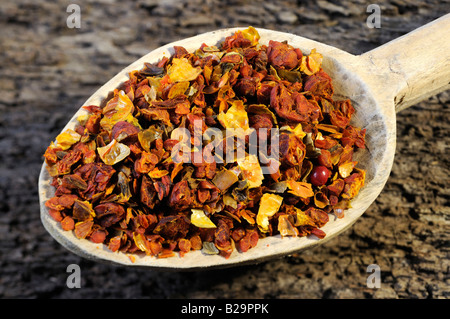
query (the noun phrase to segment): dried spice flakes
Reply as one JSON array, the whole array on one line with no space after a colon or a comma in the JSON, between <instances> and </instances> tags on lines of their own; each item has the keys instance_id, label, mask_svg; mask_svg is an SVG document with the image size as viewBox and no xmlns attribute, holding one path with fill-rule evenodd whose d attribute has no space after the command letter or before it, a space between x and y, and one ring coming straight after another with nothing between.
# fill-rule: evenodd
<instances>
[{"instance_id":1,"label":"dried spice flakes","mask_svg":"<svg viewBox=\"0 0 450 319\"><path fill-rule=\"evenodd\" d=\"M279 234L283 237L315 235L320 238L327 236L320 228L328 222L330 213L342 218L345 210L364 184L365 173L352 158L356 149L365 147L365 130L349 125L354 111L350 100L334 101L332 79L322 68L323 56L314 49L307 54L285 42L272 40L266 45L260 44L258 31L251 27L229 36L220 44L204 44L194 52L189 52L182 47L175 47L173 57L164 57L157 63L145 63L143 69L130 72L129 79L113 92L103 108L95 105L83 106L88 115L79 117L77 127L62 132L46 150L44 157L56 191L54 197L45 202L50 214L65 231L73 231L78 238L104 244L112 251L119 251L129 254L140 253L161 258L171 257L178 251L181 257L193 250L200 250L206 254L219 254L227 258L235 249L243 253L256 246L260 238ZM268 152L255 152L254 133L265 141ZM279 137L273 144L269 136L273 130ZM231 135L218 134L226 131L234 131ZM242 153L234 154L239 145ZM276 154L278 160L267 160ZM267 173L268 166L275 169Z\"/></svg>"}]
</instances>

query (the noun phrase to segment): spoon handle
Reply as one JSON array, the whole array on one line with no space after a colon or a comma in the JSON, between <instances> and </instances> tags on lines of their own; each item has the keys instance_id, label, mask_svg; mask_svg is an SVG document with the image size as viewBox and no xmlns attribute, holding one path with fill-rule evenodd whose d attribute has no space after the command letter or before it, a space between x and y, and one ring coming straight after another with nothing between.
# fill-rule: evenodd
<instances>
[{"instance_id":1,"label":"spoon handle","mask_svg":"<svg viewBox=\"0 0 450 319\"><path fill-rule=\"evenodd\" d=\"M377 81L381 81L385 94L389 94L394 100L396 113L413 105L429 97L444 91L450 88L450 13L441 17L403 36L389 42L360 56L367 60L370 70L379 76Z\"/></svg>"}]
</instances>

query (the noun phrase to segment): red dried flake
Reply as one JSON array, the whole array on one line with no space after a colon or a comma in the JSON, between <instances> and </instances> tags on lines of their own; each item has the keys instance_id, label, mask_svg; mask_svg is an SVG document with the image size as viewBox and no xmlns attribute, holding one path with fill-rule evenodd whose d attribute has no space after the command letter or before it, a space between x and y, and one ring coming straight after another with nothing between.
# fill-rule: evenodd
<instances>
[{"instance_id":1,"label":"red dried flake","mask_svg":"<svg viewBox=\"0 0 450 319\"><path fill-rule=\"evenodd\" d=\"M75 224L74 228L74 232L76 237L82 239L87 238L90 234L94 223L95 222L91 219L83 221L82 221Z\"/></svg>"},{"instance_id":2,"label":"red dried flake","mask_svg":"<svg viewBox=\"0 0 450 319\"><path fill-rule=\"evenodd\" d=\"M121 236L114 236L109 240L108 247L112 252L116 252L121 246Z\"/></svg>"},{"instance_id":3,"label":"red dried flake","mask_svg":"<svg viewBox=\"0 0 450 319\"><path fill-rule=\"evenodd\" d=\"M167 216L162 218L156 226L153 231L153 232L162 236L163 238L174 239L184 238L189 231L190 223L189 219L183 215L174 215L176 216L170 215L172 216Z\"/></svg>"},{"instance_id":4,"label":"red dried flake","mask_svg":"<svg viewBox=\"0 0 450 319\"><path fill-rule=\"evenodd\" d=\"M91 233L89 237L90 241L91 241L94 243L103 243L105 240L108 233L105 229L97 229Z\"/></svg>"},{"instance_id":5,"label":"red dried flake","mask_svg":"<svg viewBox=\"0 0 450 319\"><path fill-rule=\"evenodd\" d=\"M62 215L61 215L60 211L49 208L48 212L51 217L57 222L61 222L63 219Z\"/></svg>"},{"instance_id":6,"label":"red dried flake","mask_svg":"<svg viewBox=\"0 0 450 319\"><path fill-rule=\"evenodd\" d=\"M175 255L174 251L169 249L164 249L164 248L157 254L158 258L167 258L175 256Z\"/></svg>"},{"instance_id":7,"label":"red dried flake","mask_svg":"<svg viewBox=\"0 0 450 319\"><path fill-rule=\"evenodd\" d=\"M356 146L359 148L365 148L365 137L366 129L361 130L361 129L350 126L349 126L343 131L343 135L341 139L341 143L344 147L348 145L351 146Z\"/></svg>"},{"instance_id":8,"label":"red dried flake","mask_svg":"<svg viewBox=\"0 0 450 319\"><path fill-rule=\"evenodd\" d=\"M241 235L239 240L235 240L237 244L237 247L240 252L245 252L254 247L257 245L259 238L258 232L255 230L244 230L242 235Z\"/></svg>"},{"instance_id":9,"label":"red dried flake","mask_svg":"<svg viewBox=\"0 0 450 319\"><path fill-rule=\"evenodd\" d=\"M306 79L304 86L304 90L309 92L315 95L323 97L331 100L334 90L332 84L332 80L329 76L325 71L322 70L317 73L310 76Z\"/></svg>"},{"instance_id":10,"label":"red dried flake","mask_svg":"<svg viewBox=\"0 0 450 319\"><path fill-rule=\"evenodd\" d=\"M69 151L61 160L56 163L57 167L58 174L61 175L68 174L71 172L72 166L76 164L77 162L81 160L82 156L82 152L80 151Z\"/></svg>"},{"instance_id":11,"label":"red dried flake","mask_svg":"<svg viewBox=\"0 0 450 319\"><path fill-rule=\"evenodd\" d=\"M179 209L184 209L190 207L194 199L192 195L191 190L187 181L186 179L175 184L172 189L171 193L169 197L169 203L168 201L169 206L173 207L177 207Z\"/></svg>"},{"instance_id":12,"label":"red dried flake","mask_svg":"<svg viewBox=\"0 0 450 319\"><path fill-rule=\"evenodd\" d=\"M316 139L314 142L315 147L322 149L328 150L332 148L338 144L339 142L331 137L327 136L326 136L322 138L324 139Z\"/></svg>"},{"instance_id":13,"label":"red dried flake","mask_svg":"<svg viewBox=\"0 0 450 319\"><path fill-rule=\"evenodd\" d=\"M317 227L321 227L325 225L329 220L328 214L322 210L314 207L310 207L304 212L310 217Z\"/></svg>"},{"instance_id":14,"label":"red dried flake","mask_svg":"<svg viewBox=\"0 0 450 319\"><path fill-rule=\"evenodd\" d=\"M323 149L317 159L318 163L322 166L324 166L328 168L332 168L333 166L332 160L331 158L331 154L327 149Z\"/></svg>"},{"instance_id":15,"label":"red dried flake","mask_svg":"<svg viewBox=\"0 0 450 319\"><path fill-rule=\"evenodd\" d=\"M321 110L317 103L313 103L306 98L303 94L296 92L289 92L287 88L282 84L279 84L273 88L270 94L270 104L276 110L277 115L291 122L311 122L315 123L321 115Z\"/></svg>"},{"instance_id":16,"label":"red dried flake","mask_svg":"<svg viewBox=\"0 0 450 319\"><path fill-rule=\"evenodd\" d=\"M251 40L245 38L242 33L238 31L233 35L226 38L222 46L222 49L227 50L227 49L238 48L245 48L251 46Z\"/></svg>"},{"instance_id":17,"label":"red dried flake","mask_svg":"<svg viewBox=\"0 0 450 319\"><path fill-rule=\"evenodd\" d=\"M146 174L148 173L156 167L156 165L159 161L158 157L155 154L143 151L140 155L140 158L136 160L134 166L134 170L138 173L142 174Z\"/></svg>"},{"instance_id":18,"label":"red dried flake","mask_svg":"<svg viewBox=\"0 0 450 319\"><path fill-rule=\"evenodd\" d=\"M338 197L341 193L343 189L345 184L344 180L340 179L335 179L331 184L327 186L328 191L330 194L335 196Z\"/></svg>"},{"instance_id":19,"label":"red dried flake","mask_svg":"<svg viewBox=\"0 0 450 319\"><path fill-rule=\"evenodd\" d=\"M124 121L118 121L113 127L111 133L111 137L119 142L124 140L133 138L133 136L136 140L139 129L135 126L128 122Z\"/></svg>"},{"instance_id":20,"label":"red dried flake","mask_svg":"<svg viewBox=\"0 0 450 319\"><path fill-rule=\"evenodd\" d=\"M191 241L187 239L183 238L181 239L180 239L178 243L178 247L180 251L180 256L182 257L191 250Z\"/></svg>"},{"instance_id":21,"label":"red dried flake","mask_svg":"<svg viewBox=\"0 0 450 319\"><path fill-rule=\"evenodd\" d=\"M270 40L269 45L267 50L268 62L272 64L273 66L278 67L283 67L287 69L291 69L295 68L298 64L301 57L294 48L286 43L278 42L279 41Z\"/></svg>"},{"instance_id":22,"label":"red dried flake","mask_svg":"<svg viewBox=\"0 0 450 319\"><path fill-rule=\"evenodd\" d=\"M312 234L319 238L320 239L322 239L326 237L326 233L322 230L317 228L313 228L315 229L311 230L311 234Z\"/></svg>"},{"instance_id":23,"label":"red dried flake","mask_svg":"<svg viewBox=\"0 0 450 319\"><path fill-rule=\"evenodd\" d=\"M200 236L199 235L195 235L190 238L191 246L192 250L198 250L202 249L202 241Z\"/></svg>"},{"instance_id":24,"label":"red dried flake","mask_svg":"<svg viewBox=\"0 0 450 319\"><path fill-rule=\"evenodd\" d=\"M279 137L280 162L288 167L301 166L302 162L306 155L306 147L302 140L297 137L287 133L282 133Z\"/></svg>"}]
</instances>

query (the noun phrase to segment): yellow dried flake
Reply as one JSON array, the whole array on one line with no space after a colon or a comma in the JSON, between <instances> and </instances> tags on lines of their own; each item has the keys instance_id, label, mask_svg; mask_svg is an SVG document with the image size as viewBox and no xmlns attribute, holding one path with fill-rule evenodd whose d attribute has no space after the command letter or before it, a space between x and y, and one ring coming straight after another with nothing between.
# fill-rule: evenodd
<instances>
[{"instance_id":1,"label":"yellow dried flake","mask_svg":"<svg viewBox=\"0 0 450 319\"><path fill-rule=\"evenodd\" d=\"M290 180L286 183L290 191L288 192L302 198L308 198L314 196L314 192L312 189L312 185L308 183L304 182L299 182L292 180Z\"/></svg>"},{"instance_id":2,"label":"yellow dried flake","mask_svg":"<svg viewBox=\"0 0 450 319\"><path fill-rule=\"evenodd\" d=\"M237 32L241 32L244 38L251 41L251 45L256 45L258 42L260 38L260 36L258 32L254 27L250 26L247 29L240 31Z\"/></svg>"},{"instance_id":3,"label":"yellow dried flake","mask_svg":"<svg viewBox=\"0 0 450 319\"><path fill-rule=\"evenodd\" d=\"M351 199L355 197L357 195L364 184L365 180L365 172L366 171L355 168L356 173L358 173L355 178L353 178L352 182L348 183L344 189L344 190L341 196L345 199ZM351 176L348 178L352 178ZM347 179L346 182L347 184Z\"/></svg>"},{"instance_id":4,"label":"yellow dried flake","mask_svg":"<svg viewBox=\"0 0 450 319\"><path fill-rule=\"evenodd\" d=\"M61 148L63 150L67 150L74 144L81 140L81 135L71 129L67 129L56 137L57 147Z\"/></svg>"},{"instance_id":5,"label":"yellow dried flake","mask_svg":"<svg viewBox=\"0 0 450 319\"><path fill-rule=\"evenodd\" d=\"M205 214L203 210L197 209L191 209L192 214L191 215L191 223L196 226L200 228L216 228L216 226Z\"/></svg>"},{"instance_id":6,"label":"yellow dried flake","mask_svg":"<svg viewBox=\"0 0 450 319\"><path fill-rule=\"evenodd\" d=\"M301 210L295 207L294 207L296 210L296 215L295 222L294 226L298 227L299 226L307 226L305 225L315 226L313 219L304 212Z\"/></svg>"},{"instance_id":7,"label":"yellow dried flake","mask_svg":"<svg viewBox=\"0 0 450 319\"><path fill-rule=\"evenodd\" d=\"M187 81L183 81L181 82L175 83L170 89L168 94L168 98L171 99L183 94L186 92L190 85L191 84Z\"/></svg>"},{"instance_id":8,"label":"yellow dried flake","mask_svg":"<svg viewBox=\"0 0 450 319\"><path fill-rule=\"evenodd\" d=\"M77 115L77 120L80 125L84 126L89 118L91 116L87 113L84 113L82 114L78 116Z\"/></svg>"},{"instance_id":9,"label":"yellow dried flake","mask_svg":"<svg viewBox=\"0 0 450 319\"><path fill-rule=\"evenodd\" d=\"M265 193L261 198L258 213L256 217L256 221L260 230L263 232L269 232L269 218L276 214L281 206L283 199L284 198L278 195Z\"/></svg>"},{"instance_id":10,"label":"yellow dried flake","mask_svg":"<svg viewBox=\"0 0 450 319\"><path fill-rule=\"evenodd\" d=\"M290 236L294 237L298 236L298 229L294 227L290 221L289 220L289 215L280 215L278 219L278 226L277 228L280 233L281 236L284 237Z\"/></svg>"},{"instance_id":11,"label":"yellow dried flake","mask_svg":"<svg viewBox=\"0 0 450 319\"><path fill-rule=\"evenodd\" d=\"M160 178L164 176L169 174L170 173L166 170L161 170L157 168L156 168L148 173L148 175L152 178Z\"/></svg>"},{"instance_id":12,"label":"yellow dried flake","mask_svg":"<svg viewBox=\"0 0 450 319\"><path fill-rule=\"evenodd\" d=\"M263 172L260 166L257 156L252 154L248 154L243 160L238 160L238 164L241 171L241 175L245 181L246 180L249 187L252 188L261 186L264 178Z\"/></svg>"},{"instance_id":13,"label":"yellow dried flake","mask_svg":"<svg viewBox=\"0 0 450 319\"><path fill-rule=\"evenodd\" d=\"M224 128L231 129L241 129L245 132L247 132L249 128L249 122L248 115L245 109L243 102L240 100L235 100L229 108L226 113L221 111L217 118Z\"/></svg>"},{"instance_id":14,"label":"yellow dried flake","mask_svg":"<svg viewBox=\"0 0 450 319\"><path fill-rule=\"evenodd\" d=\"M109 144L103 147L98 147L97 150L98 153L103 162L108 165L113 165L121 161L127 157L130 153L130 150L128 146L124 144L117 142L114 138Z\"/></svg>"},{"instance_id":15,"label":"yellow dried flake","mask_svg":"<svg viewBox=\"0 0 450 319\"><path fill-rule=\"evenodd\" d=\"M193 67L187 58L173 58L171 66L168 68L167 73L169 77L172 82L177 82L190 81L194 80L202 73L202 69L199 67Z\"/></svg>"},{"instance_id":16,"label":"yellow dried flake","mask_svg":"<svg viewBox=\"0 0 450 319\"><path fill-rule=\"evenodd\" d=\"M284 130L288 131L292 133L296 136L301 140L302 140L305 135L306 137L306 133L303 131L301 123L298 123L295 128L292 129L290 126L284 126L279 130Z\"/></svg>"},{"instance_id":17,"label":"yellow dried flake","mask_svg":"<svg viewBox=\"0 0 450 319\"><path fill-rule=\"evenodd\" d=\"M312 49L310 54L307 56L303 56L301 61L300 70L302 72L308 75L312 75L316 73L320 70L322 65L323 57L321 54L316 52L316 49Z\"/></svg>"},{"instance_id":18,"label":"yellow dried flake","mask_svg":"<svg viewBox=\"0 0 450 319\"><path fill-rule=\"evenodd\" d=\"M350 161L339 165L338 171L339 169L339 175L343 178L347 178L352 172L354 168L358 162L356 161Z\"/></svg>"},{"instance_id":19,"label":"yellow dried flake","mask_svg":"<svg viewBox=\"0 0 450 319\"><path fill-rule=\"evenodd\" d=\"M122 89L118 94L109 101L102 111L104 115L99 124L106 130L111 131L113 127L117 122L126 120L133 124L134 124L130 116L133 112L134 106L132 102Z\"/></svg>"},{"instance_id":20,"label":"yellow dried flake","mask_svg":"<svg viewBox=\"0 0 450 319\"><path fill-rule=\"evenodd\" d=\"M133 233L133 239L136 245L140 250L144 252L148 255L152 254L151 253L150 246L149 248L148 242L144 235L140 233L134 232Z\"/></svg>"}]
</instances>

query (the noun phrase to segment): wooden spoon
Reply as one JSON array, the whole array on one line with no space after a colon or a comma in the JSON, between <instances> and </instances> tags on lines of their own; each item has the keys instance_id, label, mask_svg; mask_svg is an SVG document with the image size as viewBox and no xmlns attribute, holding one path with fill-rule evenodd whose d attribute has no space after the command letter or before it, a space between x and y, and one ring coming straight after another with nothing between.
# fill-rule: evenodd
<instances>
[{"instance_id":1,"label":"wooden spoon","mask_svg":"<svg viewBox=\"0 0 450 319\"><path fill-rule=\"evenodd\" d=\"M356 110L352 124L366 129L367 149L356 152L360 167L366 170L366 183L352 203L352 208L346 211L343 219L335 219L330 214L330 220L322 229L327 234L325 238L320 240L314 236L296 238L275 236L261 239L257 246L244 253L235 252L227 259L217 255L207 255L199 251L191 251L183 257L178 256L160 259L149 256L141 255L130 258L129 254L118 252L112 252L104 245L76 238L72 232L62 230L61 226L51 218L45 205L45 201L54 196L54 189L50 184L51 179L43 163L39 179L39 191L42 222L46 229L58 242L71 251L88 259L116 264L167 270L192 270L207 269L259 262L311 248L332 239L352 225L374 201L382 190L389 176L393 162L396 142L396 113L429 97L450 88L450 43L448 36L450 29L450 13L408 34L364 54L356 56L330 46L292 34L262 29L257 29L261 37L260 43L267 44L269 40L286 41L307 54L314 48L324 56L323 68L331 76L335 90L335 99L351 99ZM166 45L149 53L121 71L90 97L83 105L101 105L110 92L127 80L129 71L139 70L144 66L144 62L156 62L164 56L171 56L174 46L182 46L191 52L204 43L211 45L216 44L239 29L232 28L213 31ZM77 117L85 113L81 108L73 117L63 130L74 127Z\"/></svg>"}]
</instances>

